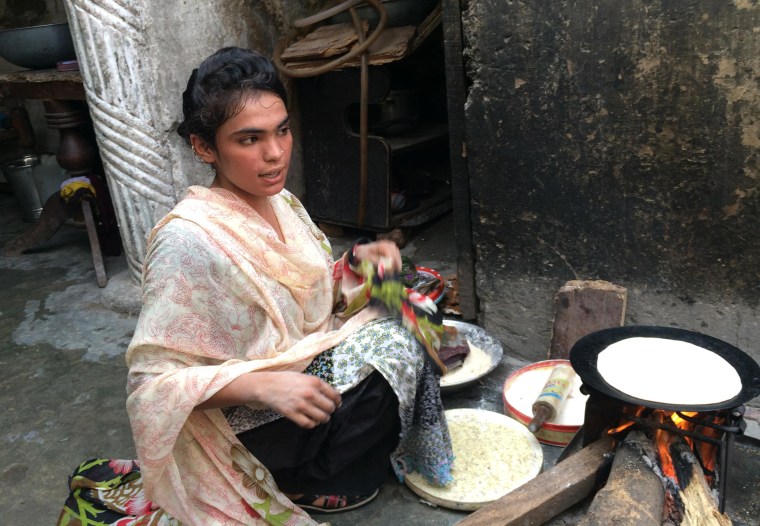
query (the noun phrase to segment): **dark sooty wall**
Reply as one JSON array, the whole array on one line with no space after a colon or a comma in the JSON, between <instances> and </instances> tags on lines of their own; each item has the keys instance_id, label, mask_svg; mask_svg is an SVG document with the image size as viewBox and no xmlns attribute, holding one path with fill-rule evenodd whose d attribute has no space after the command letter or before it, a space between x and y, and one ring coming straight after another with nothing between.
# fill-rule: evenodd
<instances>
[{"instance_id":1,"label":"dark sooty wall","mask_svg":"<svg viewBox=\"0 0 760 526\"><path fill-rule=\"evenodd\" d=\"M706 292L744 295L751 303L757 303L760 265L760 172L758 165L760 118L760 6L756 0L642 1L475 0L463 3L467 74L471 83L466 110L477 266L480 286L486 287L489 280L515 273L567 279L604 279L624 285L635 283L664 287L685 296Z\"/></svg>"}]
</instances>

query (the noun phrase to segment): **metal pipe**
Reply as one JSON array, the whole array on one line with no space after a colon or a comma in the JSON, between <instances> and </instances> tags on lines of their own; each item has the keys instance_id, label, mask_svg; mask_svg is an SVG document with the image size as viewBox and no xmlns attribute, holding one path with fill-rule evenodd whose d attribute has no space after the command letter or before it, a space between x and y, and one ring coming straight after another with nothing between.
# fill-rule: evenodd
<instances>
[{"instance_id":1,"label":"metal pipe","mask_svg":"<svg viewBox=\"0 0 760 526\"><path fill-rule=\"evenodd\" d=\"M368 64L368 52L366 51L361 55L360 76L360 176L359 205L357 219L357 227L363 227L366 219L367 198L368 184L368 91L369 87ZM361 22L353 6L349 11L357 34L359 45L363 44L364 38Z\"/></svg>"}]
</instances>

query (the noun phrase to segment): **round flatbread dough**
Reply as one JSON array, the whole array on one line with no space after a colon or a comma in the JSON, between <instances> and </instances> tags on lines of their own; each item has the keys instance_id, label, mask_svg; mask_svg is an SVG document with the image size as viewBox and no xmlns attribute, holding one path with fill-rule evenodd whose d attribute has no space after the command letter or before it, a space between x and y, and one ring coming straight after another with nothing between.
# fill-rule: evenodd
<instances>
[{"instance_id":1,"label":"round flatbread dough","mask_svg":"<svg viewBox=\"0 0 760 526\"><path fill-rule=\"evenodd\" d=\"M741 380L735 368L721 356L712 351L687 342L661 338L632 337L611 344L598 355L597 368L603 379L614 388L628 395L642 400L673 405L703 405L720 403L731 399L738 395L742 388Z\"/></svg>"},{"instance_id":2,"label":"round flatbread dough","mask_svg":"<svg viewBox=\"0 0 760 526\"><path fill-rule=\"evenodd\" d=\"M543 463L543 452L537 440L524 425L505 415L485 410L461 408L446 410L445 414L451 436L454 459L451 473L454 479L449 485L442 487L431 485L416 471L406 475L405 482L412 491L431 503L457 510L475 510L501 497L536 476L541 470Z\"/></svg>"}]
</instances>

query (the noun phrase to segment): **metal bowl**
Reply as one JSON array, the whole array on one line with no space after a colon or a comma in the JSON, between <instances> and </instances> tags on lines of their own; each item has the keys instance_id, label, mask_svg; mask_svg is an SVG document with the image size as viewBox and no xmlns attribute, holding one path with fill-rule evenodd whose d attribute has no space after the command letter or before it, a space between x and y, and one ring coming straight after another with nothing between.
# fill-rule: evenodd
<instances>
[{"instance_id":1,"label":"metal bowl","mask_svg":"<svg viewBox=\"0 0 760 526\"><path fill-rule=\"evenodd\" d=\"M440 387L442 394L454 393L474 384L497 367L503 355L503 351L501 343L479 326L455 320L447 320L442 323L454 327L464 334L470 344L476 346L488 356L489 362L471 371L463 365L459 374L446 378L446 374L441 378ZM469 371L467 375L462 375L465 371ZM467 365L467 357L464 364Z\"/></svg>"},{"instance_id":2,"label":"metal bowl","mask_svg":"<svg viewBox=\"0 0 760 526\"><path fill-rule=\"evenodd\" d=\"M9 62L20 67L32 69L41 69L54 68L59 61L72 60L77 59L68 23L59 23L4 30L0 31L0 55Z\"/></svg>"}]
</instances>

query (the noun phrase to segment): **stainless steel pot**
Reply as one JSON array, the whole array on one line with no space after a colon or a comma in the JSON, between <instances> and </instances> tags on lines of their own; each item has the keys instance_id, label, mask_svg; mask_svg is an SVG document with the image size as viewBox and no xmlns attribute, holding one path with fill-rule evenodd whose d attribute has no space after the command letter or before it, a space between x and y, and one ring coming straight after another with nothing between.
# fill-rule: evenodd
<instances>
[{"instance_id":1,"label":"stainless steel pot","mask_svg":"<svg viewBox=\"0 0 760 526\"><path fill-rule=\"evenodd\" d=\"M10 160L3 163L0 167L11 188L13 194L20 209L23 222L35 222L39 219L42 209L42 204L34 181L33 172L34 168L40 164L39 156L34 155L27 155L22 157Z\"/></svg>"},{"instance_id":2,"label":"stainless steel pot","mask_svg":"<svg viewBox=\"0 0 760 526\"><path fill-rule=\"evenodd\" d=\"M20 209L22 220L31 223L39 220L45 201L59 189L61 183L67 178L65 170L58 165L55 154L45 153L43 154L32 154L5 160L0 163L0 169L8 183Z\"/></svg>"}]
</instances>

